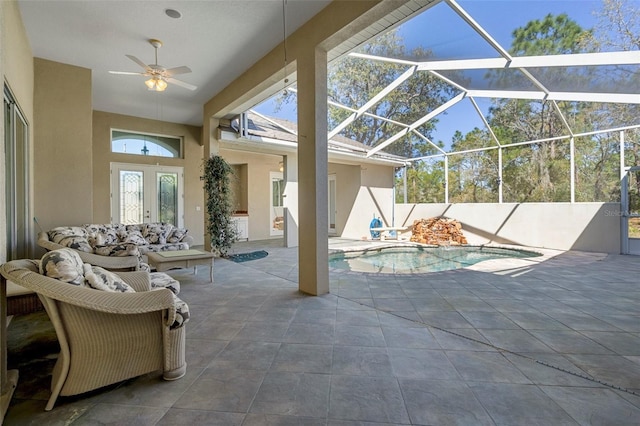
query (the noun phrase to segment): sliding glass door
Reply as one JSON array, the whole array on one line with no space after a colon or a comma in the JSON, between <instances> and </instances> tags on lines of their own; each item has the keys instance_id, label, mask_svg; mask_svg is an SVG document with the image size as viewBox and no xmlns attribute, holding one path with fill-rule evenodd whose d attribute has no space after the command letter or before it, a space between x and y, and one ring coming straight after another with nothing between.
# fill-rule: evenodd
<instances>
[{"instance_id":1,"label":"sliding glass door","mask_svg":"<svg viewBox=\"0 0 640 426\"><path fill-rule=\"evenodd\" d=\"M4 141L5 157L5 182L6 212L7 260L33 257L33 242L31 220L29 165L29 126L14 99L9 89L5 85L4 90L4 125L5 137Z\"/></svg>"}]
</instances>

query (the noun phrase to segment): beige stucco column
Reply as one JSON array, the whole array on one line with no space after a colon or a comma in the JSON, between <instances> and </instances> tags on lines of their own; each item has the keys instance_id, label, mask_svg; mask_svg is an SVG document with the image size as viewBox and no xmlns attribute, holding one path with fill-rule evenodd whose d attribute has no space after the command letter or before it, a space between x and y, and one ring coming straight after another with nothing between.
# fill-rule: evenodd
<instances>
[{"instance_id":1,"label":"beige stucco column","mask_svg":"<svg viewBox=\"0 0 640 426\"><path fill-rule=\"evenodd\" d=\"M297 247L299 244L298 233L299 235L299 212L298 208L299 202L298 198L299 194L298 177L298 161L296 154L284 156L285 169L284 179L285 181L284 194L285 219L284 242L284 247Z\"/></svg>"},{"instance_id":2,"label":"beige stucco column","mask_svg":"<svg viewBox=\"0 0 640 426\"><path fill-rule=\"evenodd\" d=\"M328 196L327 167L327 52L322 50L310 48L302 52L297 60L298 88L298 123L299 127L298 144L298 154L299 246L299 290L314 295L329 293L328 254L328 227L327 204Z\"/></svg>"}]
</instances>

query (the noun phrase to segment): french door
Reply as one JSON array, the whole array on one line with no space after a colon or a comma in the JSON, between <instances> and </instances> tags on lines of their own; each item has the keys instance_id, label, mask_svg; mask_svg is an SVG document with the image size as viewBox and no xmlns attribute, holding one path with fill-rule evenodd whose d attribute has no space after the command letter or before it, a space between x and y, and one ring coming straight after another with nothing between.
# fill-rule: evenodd
<instances>
[{"instance_id":1,"label":"french door","mask_svg":"<svg viewBox=\"0 0 640 426\"><path fill-rule=\"evenodd\" d=\"M284 208L283 199L284 187L283 172L270 172L270 197L271 201L270 218L270 236L280 236L284 234Z\"/></svg>"},{"instance_id":2,"label":"french door","mask_svg":"<svg viewBox=\"0 0 640 426\"><path fill-rule=\"evenodd\" d=\"M7 240L7 260L26 258L32 258L33 251L31 217L31 209L29 195L31 193L29 175L29 126L14 99L8 87L4 85L4 126L5 136L4 140L5 160L6 232Z\"/></svg>"},{"instance_id":3,"label":"french door","mask_svg":"<svg viewBox=\"0 0 640 426\"><path fill-rule=\"evenodd\" d=\"M183 184L184 176L182 167L157 166L122 163L111 163L111 223L135 224L139 223L160 222L170 223L178 227L183 227Z\"/></svg>"}]
</instances>

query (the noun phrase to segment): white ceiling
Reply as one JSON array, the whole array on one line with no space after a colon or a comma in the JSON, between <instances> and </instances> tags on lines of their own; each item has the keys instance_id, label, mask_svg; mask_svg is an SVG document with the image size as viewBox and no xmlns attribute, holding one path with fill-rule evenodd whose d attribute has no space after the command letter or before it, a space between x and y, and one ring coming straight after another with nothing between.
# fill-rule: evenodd
<instances>
[{"instance_id":1,"label":"white ceiling","mask_svg":"<svg viewBox=\"0 0 640 426\"><path fill-rule=\"evenodd\" d=\"M288 36L328 4L331 0L222 0L126 1L100 0L65 1L49 0L20 0L19 4L27 34L35 57L91 69L93 108L97 110L185 124L202 125L204 104L238 76L282 41L285 28ZM148 65L154 63L154 48L147 42L151 37L161 40L165 45L158 50L158 63L168 68L187 65L193 72L175 77L199 88L193 92L172 84L162 93L147 90L142 76L110 75L109 70L138 72L142 69L124 55L134 55ZM172 19L164 13L168 7L182 12L182 18ZM286 27L282 22L285 9Z\"/></svg>"}]
</instances>

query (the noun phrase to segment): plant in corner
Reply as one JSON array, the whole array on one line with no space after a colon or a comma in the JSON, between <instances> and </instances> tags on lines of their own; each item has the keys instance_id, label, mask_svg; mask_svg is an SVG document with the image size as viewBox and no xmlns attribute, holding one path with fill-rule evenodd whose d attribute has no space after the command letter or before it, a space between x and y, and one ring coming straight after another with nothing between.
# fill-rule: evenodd
<instances>
[{"instance_id":1,"label":"plant in corner","mask_svg":"<svg viewBox=\"0 0 640 426\"><path fill-rule=\"evenodd\" d=\"M206 230L210 237L211 245L211 251L220 255L225 258L233 243L237 240L237 230L232 220L233 209L230 176L234 173L231 167L220 155L213 155L205 160L203 169L204 189L206 197L206 208L207 215Z\"/></svg>"}]
</instances>

